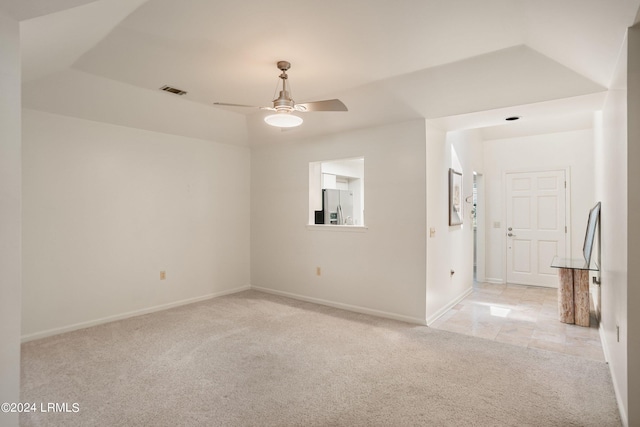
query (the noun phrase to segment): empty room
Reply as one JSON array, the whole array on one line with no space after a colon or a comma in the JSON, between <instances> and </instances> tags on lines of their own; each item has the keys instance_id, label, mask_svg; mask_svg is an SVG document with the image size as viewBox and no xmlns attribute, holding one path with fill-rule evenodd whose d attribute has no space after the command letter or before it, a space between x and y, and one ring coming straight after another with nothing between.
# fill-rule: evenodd
<instances>
[{"instance_id":1,"label":"empty room","mask_svg":"<svg viewBox=\"0 0 640 427\"><path fill-rule=\"evenodd\" d=\"M271 426L324 425L640 426L640 223L640 53L639 0L435 0L294 2L281 0L223 2L216 0L0 0L0 425L5 426Z\"/></svg>"}]
</instances>

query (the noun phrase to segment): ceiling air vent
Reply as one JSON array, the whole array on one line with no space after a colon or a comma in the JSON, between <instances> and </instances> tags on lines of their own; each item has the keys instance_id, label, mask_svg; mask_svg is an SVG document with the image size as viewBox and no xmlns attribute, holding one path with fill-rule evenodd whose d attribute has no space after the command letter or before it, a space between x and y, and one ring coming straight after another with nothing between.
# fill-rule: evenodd
<instances>
[{"instance_id":1,"label":"ceiling air vent","mask_svg":"<svg viewBox=\"0 0 640 427\"><path fill-rule=\"evenodd\" d=\"M170 86L166 85L160 88L160 89L167 92L178 95L185 95L187 92Z\"/></svg>"}]
</instances>

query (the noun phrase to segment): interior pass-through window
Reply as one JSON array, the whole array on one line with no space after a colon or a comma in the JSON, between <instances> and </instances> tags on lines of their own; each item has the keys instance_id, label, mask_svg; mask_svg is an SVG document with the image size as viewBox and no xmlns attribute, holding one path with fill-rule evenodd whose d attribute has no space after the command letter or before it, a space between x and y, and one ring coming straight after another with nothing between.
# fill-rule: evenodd
<instances>
[{"instance_id":1,"label":"interior pass-through window","mask_svg":"<svg viewBox=\"0 0 640 427\"><path fill-rule=\"evenodd\" d=\"M364 157L342 159L318 162L310 162L309 167L309 224L328 225L364 226Z\"/></svg>"}]
</instances>

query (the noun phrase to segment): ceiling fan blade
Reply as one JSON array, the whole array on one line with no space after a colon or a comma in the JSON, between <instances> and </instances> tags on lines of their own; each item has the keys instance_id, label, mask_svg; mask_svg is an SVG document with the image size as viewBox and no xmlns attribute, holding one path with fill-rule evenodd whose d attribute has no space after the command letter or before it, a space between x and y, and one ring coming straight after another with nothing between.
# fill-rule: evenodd
<instances>
[{"instance_id":1,"label":"ceiling fan blade","mask_svg":"<svg viewBox=\"0 0 640 427\"><path fill-rule=\"evenodd\" d=\"M241 104L227 103L219 102L215 102L212 104L222 106L239 107L258 108L263 108L257 106Z\"/></svg>"},{"instance_id":2,"label":"ceiling fan blade","mask_svg":"<svg viewBox=\"0 0 640 427\"><path fill-rule=\"evenodd\" d=\"M277 111L272 107L260 107L251 105L239 104L230 103L214 102L213 105L221 106L236 107L240 107L255 108L263 110Z\"/></svg>"},{"instance_id":3,"label":"ceiling fan blade","mask_svg":"<svg viewBox=\"0 0 640 427\"><path fill-rule=\"evenodd\" d=\"M349 111L343 102L337 99L330 99L332 100L327 100L296 104L295 105L294 109L298 111L304 112L321 111Z\"/></svg>"}]
</instances>

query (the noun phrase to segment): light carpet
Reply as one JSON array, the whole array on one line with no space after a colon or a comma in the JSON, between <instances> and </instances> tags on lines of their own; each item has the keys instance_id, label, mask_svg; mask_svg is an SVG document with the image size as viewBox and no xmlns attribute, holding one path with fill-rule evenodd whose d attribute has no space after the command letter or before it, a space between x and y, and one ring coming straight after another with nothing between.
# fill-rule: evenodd
<instances>
[{"instance_id":1,"label":"light carpet","mask_svg":"<svg viewBox=\"0 0 640 427\"><path fill-rule=\"evenodd\" d=\"M79 404L79 413L41 412L20 415L20 424L26 426L456 426L619 426L620 420L607 364L557 353L519 347L390 320L340 310L254 291L248 291L26 343L22 347L22 402Z\"/></svg>"}]
</instances>

